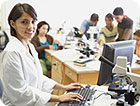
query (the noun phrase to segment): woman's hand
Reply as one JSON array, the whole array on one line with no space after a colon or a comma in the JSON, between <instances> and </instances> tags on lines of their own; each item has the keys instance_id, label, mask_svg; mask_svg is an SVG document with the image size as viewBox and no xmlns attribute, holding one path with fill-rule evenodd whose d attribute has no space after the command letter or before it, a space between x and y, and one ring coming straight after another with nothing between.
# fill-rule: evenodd
<instances>
[{"instance_id":1,"label":"woman's hand","mask_svg":"<svg viewBox=\"0 0 140 106\"><path fill-rule=\"evenodd\" d=\"M64 90L68 90L75 89L84 88L81 84L77 83L72 83L68 85L64 85Z\"/></svg>"},{"instance_id":2,"label":"woman's hand","mask_svg":"<svg viewBox=\"0 0 140 106\"><path fill-rule=\"evenodd\" d=\"M63 95L60 95L59 97L59 101L62 102L70 101L74 101L81 102L79 101L83 99L83 98L80 94L71 92L68 93Z\"/></svg>"},{"instance_id":3,"label":"woman's hand","mask_svg":"<svg viewBox=\"0 0 140 106\"><path fill-rule=\"evenodd\" d=\"M60 44L61 43L57 40L54 40L55 45L56 44Z\"/></svg>"},{"instance_id":4,"label":"woman's hand","mask_svg":"<svg viewBox=\"0 0 140 106\"><path fill-rule=\"evenodd\" d=\"M70 92L69 93L62 95L57 96L59 95L51 95L51 97L49 101L50 102L62 102L73 101L77 101L78 102L84 98L80 95L81 94Z\"/></svg>"},{"instance_id":5,"label":"woman's hand","mask_svg":"<svg viewBox=\"0 0 140 106\"><path fill-rule=\"evenodd\" d=\"M50 45L49 44L49 49L54 50L56 48L54 46Z\"/></svg>"}]
</instances>

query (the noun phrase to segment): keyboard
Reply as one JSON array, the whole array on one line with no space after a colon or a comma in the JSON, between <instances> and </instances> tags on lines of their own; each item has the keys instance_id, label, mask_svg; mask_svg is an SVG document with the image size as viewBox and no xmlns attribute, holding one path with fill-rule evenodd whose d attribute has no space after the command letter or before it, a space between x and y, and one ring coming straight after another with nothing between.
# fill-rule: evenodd
<instances>
[{"instance_id":1,"label":"keyboard","mask_svg":"<svg viewBox=\"0 0 140 106\"><path fill-rule=\"evenodd\" d=\"M69 92L73 92L78 93L83 96L83 99L79 102L74 101L66 102L62 102L57 105L60 106L86 106L86 103L88 103L88 106L92 106L92 105L94 101L92 100L95 99L91 96L93 96L95 92L94 87L93 89L87 88L79 88L81 89L71 90L67 91Z\"/></svg>"}]
</instances>

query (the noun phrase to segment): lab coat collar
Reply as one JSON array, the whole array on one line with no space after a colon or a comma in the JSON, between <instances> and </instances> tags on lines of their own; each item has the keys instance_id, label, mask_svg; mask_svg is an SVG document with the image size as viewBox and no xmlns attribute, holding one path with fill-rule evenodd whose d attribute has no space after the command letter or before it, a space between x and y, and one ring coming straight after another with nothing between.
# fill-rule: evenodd
<instances>
[{"instance_id":1,"label":"lab coat collar","mask_svg":"<svg viewBox=\"0 0 140 106\"><path fill-rule=\"evenodd\" d=\"M12 41L13 40L17 42L17 46L21 46L20 47L19 49L21 50L28 51L26 49L20 40L15 37L12 37Z\"/></svg>"},{"instance_id":2,"label":"lab coat collar","mask_svg":"<svg viewBox=\"0 0 140 106\"><path fill-rule=\"evenodd\" d=\"M30 43L29 41L28 44L28 45L30 49L32 54L33 55L30 54L20 40L19 40L15 37L14 37L11 39L17 42L18 49L19 47L20 51L25 52L26 52L26 54L29 58L33 60L35 64L35 55L32 51L33 51L32 48L31 44Z\"/></svg>"}]
</instances>

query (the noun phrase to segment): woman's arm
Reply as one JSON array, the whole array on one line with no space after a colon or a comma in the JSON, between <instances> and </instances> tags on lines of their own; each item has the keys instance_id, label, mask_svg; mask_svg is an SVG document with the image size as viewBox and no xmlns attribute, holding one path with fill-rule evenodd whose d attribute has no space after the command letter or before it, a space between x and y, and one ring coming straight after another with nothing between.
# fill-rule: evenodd
<instances>
[{"instance_id":1,"label":"woman's arm","mask_svg":"<svg viewBox=\"0 0 140 106\"><path fill-rule=\"evenodd\" d=\"M2 59L3 67L3 78L4 90L5 90L7 94L6 94L8 98L11 102L13 105L18 106L43 106L48 102L51 97L51 94L49 93L42 92L42 91L34 87L28 85L27 80L25 80L26 75L23 70L23 66L25 68L23 65L21 58L22 56L17 52L4 52L3 61Z\"/></svg>"},{"instance_id":2,"label":"woman's arm","mask_svg":"<svg viewBox=\"0 0 140 106\"><path fill-rule=\"evenodd\" d=\"M32 38L31 42L34 46L38 53L41 54L44 49L49 49L49 46L48 45L42 46L41 46L39 41L36 35Z\"/></svg>"}]
</instances>

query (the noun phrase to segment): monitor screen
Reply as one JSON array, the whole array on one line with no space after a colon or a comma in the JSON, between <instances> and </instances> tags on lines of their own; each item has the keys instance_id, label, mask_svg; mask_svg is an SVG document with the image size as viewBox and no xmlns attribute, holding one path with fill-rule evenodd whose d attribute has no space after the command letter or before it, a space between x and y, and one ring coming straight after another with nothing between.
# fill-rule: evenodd
<instances>
[{"instance_id":1,"label":"monitor screen","mask_svg":"<svg viewBox=\"0 0 140 106\"><path fill-rule=\"evenodd\" d=\"M109 60L115 64L116 64L117 56L125 56L127 57L127 61L130 62L130 66L132 63L132 61L135 48L135 42L136 44L135 40L128 40L126 41L121 41L117 42L107 43L104 44L102 56ZM98 79L97 85L101 85L110 83L111 81L112 83L112 70L113 68L104 62L101 62L100 67L100 69Z\"/></svg>"}]
</instances>

